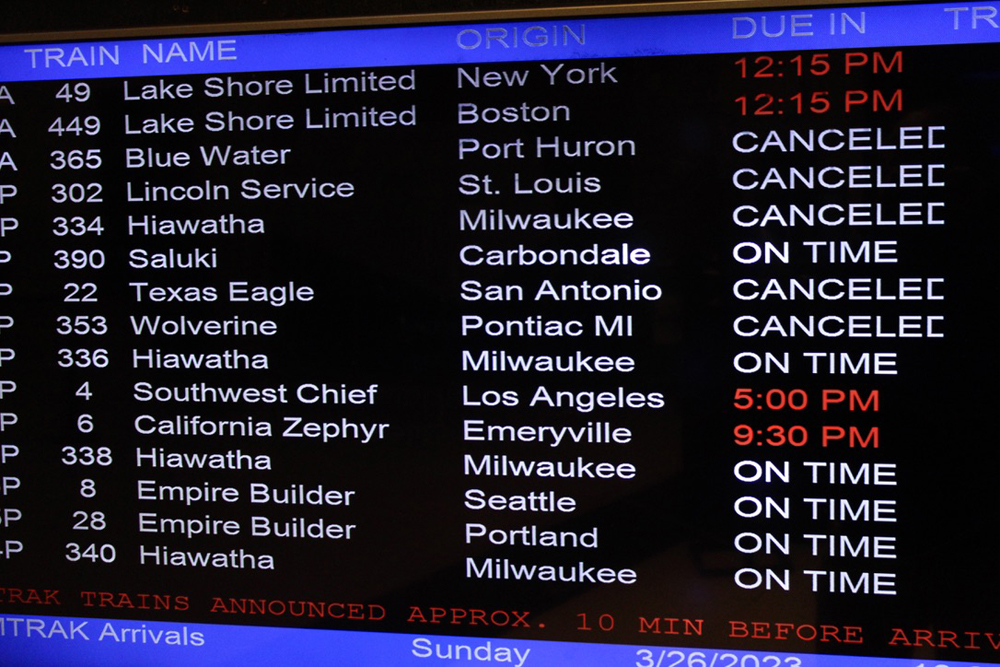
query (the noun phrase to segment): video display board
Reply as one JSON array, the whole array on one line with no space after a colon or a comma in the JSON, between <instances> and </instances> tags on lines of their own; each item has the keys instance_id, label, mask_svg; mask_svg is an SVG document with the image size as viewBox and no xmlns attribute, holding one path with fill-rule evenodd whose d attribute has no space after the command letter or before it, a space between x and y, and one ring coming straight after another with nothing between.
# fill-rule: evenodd
<instances>
[{"instance_id":1,"label":"video display board","mask_svg":"<svg viewBox=\"0 0 1000 667\"><path fill-rule=\"evenodd\" d=\"M446 17L436 24L128 36L4 43L0 53L0 663L16 665L291 664L394 665L469 664L731 667L1000 664L1000 579L995 570L996 444L997 179L1000 174L1000 20L993 4L733 8L705 13Z\"/></svg>"}]
</instances>

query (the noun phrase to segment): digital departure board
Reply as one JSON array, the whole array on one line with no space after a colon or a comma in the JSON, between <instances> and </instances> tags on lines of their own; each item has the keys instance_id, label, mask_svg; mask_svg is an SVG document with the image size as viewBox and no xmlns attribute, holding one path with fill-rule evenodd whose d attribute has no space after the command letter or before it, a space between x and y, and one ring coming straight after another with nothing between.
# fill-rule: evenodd
<instances>
[{"instance_id":1,"label":"digital departure board","mask_svg":"<svg viewBox=\"0 0 1000 667\"><path fill-rule=\"evenodd\" d=\"M3 665L474 665L636 667L948 666L1000 664L1000 577L997 573L998 233L1000 25L996 4L965 3L789 7L652 7L457 16L300 30L278 25L7 39L0 49L0 657Z\"/></svg>"}]
</instances>

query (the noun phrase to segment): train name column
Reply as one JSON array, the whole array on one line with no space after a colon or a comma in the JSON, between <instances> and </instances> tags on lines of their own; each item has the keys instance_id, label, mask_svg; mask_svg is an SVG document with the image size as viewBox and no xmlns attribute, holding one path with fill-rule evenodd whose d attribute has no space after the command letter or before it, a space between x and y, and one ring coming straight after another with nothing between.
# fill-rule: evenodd
<instances>
[{"instance_id":1,"label":"train name column","mask_svg":"<svg viewBox=\"0 0 1000 667\"><path fill-rule=\"evenodd\" d=\"M300 102L309 89L309 73L264 75L226 75L174 81L126 79L120 84L125 113L125 164L128 217L132 350L137 517L141 566L290 571L294 559L329 557L329 552L345 549L363 531L352 515L359 498L349 476L322 462L338 458L338 449L379 443L390 425L368 418L379 405L379 384L352 385L325 375L331 358L318 354L307 368L294 362L293 352L317 347L302 327L321 307L334 305L338 286L322 282L322 273L307 253L323 243L302 241L311 221L337 210L358 193L343 164L322 172L310 151L332 143L328 137L303 136L314 127L328 132L332 125L310 122L312 108ZM281 250L292 247L295 263Z\"/></svg>"}]
</instances>

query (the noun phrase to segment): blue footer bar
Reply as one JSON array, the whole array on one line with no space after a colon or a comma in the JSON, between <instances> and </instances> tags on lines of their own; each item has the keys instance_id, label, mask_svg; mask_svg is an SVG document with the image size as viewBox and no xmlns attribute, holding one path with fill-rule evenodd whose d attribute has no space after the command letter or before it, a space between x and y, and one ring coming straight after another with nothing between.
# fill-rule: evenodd
<instances>
[{"instance_id":1,"label":"blue footer bar","mask_svg":"<svg viewBox=\"0 0 1000 667\"><path fill-rule=\"evenodd\" d=\"M570 642L519 640L285 628L40 616L0 616L0 664L14 667L65 666L133 666L184 665L188 667L230 665L272 667L276 665L397 666L468 665L472 667L919 667L969 667L988 663L842 656Z\"/></svg>"}]
</instances>

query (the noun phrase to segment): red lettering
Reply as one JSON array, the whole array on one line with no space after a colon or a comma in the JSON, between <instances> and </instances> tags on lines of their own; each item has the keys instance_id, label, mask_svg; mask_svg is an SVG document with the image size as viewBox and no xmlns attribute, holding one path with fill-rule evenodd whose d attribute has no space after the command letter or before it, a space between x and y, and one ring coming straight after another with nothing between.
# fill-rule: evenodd
<instances>
[{"instance_id":1,"label":"red lettering","mask_svg":"<svg viewBox=\"0 0 1000 667\"><path fill-rule=\"evenodd\" d=\"M817 641L831 643L863 643L862 628L858 626L844 626L824 625L816 626L808 624L774 623L759 621L748 622L740 621L729 621L730 630L729 637L738 638L785 640L792 638L806 642Z\"/></svg>"}]
</instances>

